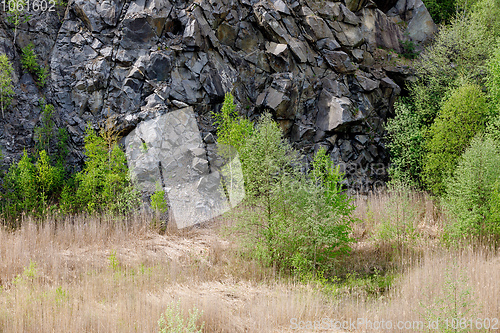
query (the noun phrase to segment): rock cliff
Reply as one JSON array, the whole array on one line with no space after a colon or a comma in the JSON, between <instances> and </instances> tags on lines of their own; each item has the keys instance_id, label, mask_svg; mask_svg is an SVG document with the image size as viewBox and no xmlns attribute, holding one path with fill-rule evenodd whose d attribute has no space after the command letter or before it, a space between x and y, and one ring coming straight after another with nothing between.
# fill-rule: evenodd
<instances>
[{"instance_id":1,"label":"rock cliff","mask_svg":"<svg viewBox=\"0 0 500 333\"><path fill-rule=\"evenodd\" d=\"M294 145L309 156L321 146L326 147L333 160L345 170L352 187L364 192L383 185L388 159L384 146L384 122L391 113L394 99L401 91L402 82L411 79L411 68L401 63L397 54L403 52L401 41L410 41L418 46L430 39L436 28L421 0L349 0L336 2L321 0L199 0L192 2L161 0L73 0L65 7L60 7L54 12L30 12L30 20L19 27L15 46L12 29L3 12L0 33L0 52L6 53L14 65L16 94L13 103L0 123L0 145L6 164L17 158L22 150L33 146L33 132L41 118L40 101L43 97L55 106L57 125L68 129L72 149L71 164L78 165L82 158L83 134L87 123L126 135L140 124L176 110L192 106L205 149L213 149L212 125L209 112L219 108L226 92L233 92L241 114L253 119L265 110L270 110ZM33 76L22 71L19 61L20 49L33 42L37 54L50 71L49 83L42 89L36 86Z\"/></svg>"}]
</instances>

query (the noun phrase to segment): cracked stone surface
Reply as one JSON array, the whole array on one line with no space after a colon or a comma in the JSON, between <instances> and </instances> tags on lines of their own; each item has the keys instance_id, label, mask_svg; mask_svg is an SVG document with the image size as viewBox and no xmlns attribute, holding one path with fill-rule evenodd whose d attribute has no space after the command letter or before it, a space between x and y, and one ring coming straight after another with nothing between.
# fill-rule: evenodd
<instances>
[{"instance_id":1,"label":"cracked stone surface","mask_svg":"<svg viewBox=\"0 0 500 333\"><path fill-rule=\"evenodd\" d=\"M41 123L41 98L55 106L55 119L57 126L66 128L70 136L70 163L77 171L83 162L83 137L87 123L96 128L110 128L124 136L135 134L151 145L146 155L140 152L140 142L128 140L136 147L128 153L130 163L138 172L137 177L143 187L149 189L159 178L157 162L161 160L165 180L188 181L197 173L216 172L210 156L216 140L210 112L219 110L226 92L232 92L240 114L255 120L266 110L271 111L292 143L309 158L321 147L325 147L336 164L354 164L359 171L347 174L350 186L365 193L385 180L388 157L385 150L383 125L405 80L412 80L412 68L388 64L391 52L400 50L400 41L409 36L417 43L426 43L437 30L421 0L316 2L308 0L197 0L193 2L164 0L72 0L68 6L51 13L31 13L31 19L19 27L15 45L12 27L7 23L0 28L0 52L6 53L13 63L16 95L4 118L0 119L0 150L5 157L3 168L19 158L23 150L34 147L34 128ZM47 67L50 74L45 88L36 87L35 78L21 70L19 51L31 41L34 45L40 64ZM190 134L197 127L199 138L183 137L187 133L164 132L159 125L170 114L190 107ZM191 152L182 158L171 150L170 141L181 139ZM186 172L181 174L168 168L181 163ZM180 160L170 160L175 154Z\"/></svg>"},{"instance_id":2,"label":"cracked stone surface","mask_svg":"<svg viewBox=\"0 0 500 333\"><path fill-rule=\"evenodd\" d=\"M217 163L212 155L212 166L210 170L207 151L198 128L195 114L191 106L183 109L170 112L155 118L141 122L137 127L126 136L125 141L127 160L134 180L143 192L153 193L159 185L167 192L170 208L177 228L184 228L208 221L222 214L238 204L244 197L243 177L239 161L236 155L230 162L225 163L222 159ZM222 187L222 178L226 181L227 196Z\"/></svg>"}]
</instances>

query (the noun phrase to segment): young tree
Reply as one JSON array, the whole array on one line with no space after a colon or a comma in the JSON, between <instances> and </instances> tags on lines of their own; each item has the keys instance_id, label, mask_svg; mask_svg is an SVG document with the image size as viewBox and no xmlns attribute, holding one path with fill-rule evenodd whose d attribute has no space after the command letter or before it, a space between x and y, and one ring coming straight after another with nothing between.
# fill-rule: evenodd
<instances>
[{"instance_id":1,"label":"young tree","mask_svg":"<svg viewBox=\"0 0 500 333\"><path fill-rule=\"evenodd\" d=\"M4 111L6 107L11 103L12 97L14 93L13 89L12 78L13 69L6 55L7 54L1 54L0 57L0 107L2 112L2 116L4 119Z\"/></svg>"},{"instance_id":2,"label":"young tree","mask_svg":"<svg viewBox=\"0 0 500 333\"><path fill-rule=\"evenodd\" d=\"M77 185L76 193L74 203L79 208L87 211L91 213L104 211L117 212L119 213L129 211L139 205L138 198L138 192L134 188L130 180L125 153L120 148L116 142L108 142L104 137L97 134L91 127L87 127L84 140L85 144L85 154L86 156L85 165L82 171L76 174L75 178Z\"/></svg>"},{"instance_id":3,"label":"young tree","mask_svg":"<svg viewBox=\"0 0 500 333\"><path fill-rule=\"evenodd\" d=\"M27 15L28 10L27 5L25 0L9 0L4 2L5 6L4 7L8 14L7 19L10 23L14 25L14 38L13 43L15 46L16 40L18 27L22 24L28 22L30 18L30 15Z\"/></svg>"},{"instance_id":4,"label":"young tree","mask_svg":"<svg viewBox=\"0 0 500 333\"><path fill-rule=\"evenodd\" d=\"M488 136L480 135L473 139L471 145L461 157L452 177L447 182L444 204L453 217L455 222L450 226L450 235L460 239L472 236L500 238L500 199L499 194L500 186L500 143Z\"/></svg>"}]
</instances>

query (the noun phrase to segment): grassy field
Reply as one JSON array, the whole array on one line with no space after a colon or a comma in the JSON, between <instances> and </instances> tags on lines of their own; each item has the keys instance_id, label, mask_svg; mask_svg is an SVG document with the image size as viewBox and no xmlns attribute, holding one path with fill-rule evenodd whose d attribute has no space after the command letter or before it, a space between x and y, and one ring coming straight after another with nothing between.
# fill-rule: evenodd
<instances>
[{"instance_id":1,"label":"grassy field","mask_svg":"<svg viewBox=\"0 0 500 333\"><path fill-rule=\"evenodd\" d=\"M321 323L323 328L331 328L334 320L357 322L356 328L326 330L331 331L384 331L359 320L402 322L415 328L394 331L425 331L429 321L439 320L439 328L428 331L445 331L446 319L468 319L464 332L476 331L476 317L483 325L485 318L500 318L500 257L490 249L478 246L454 250L444 246L441 240L446 219L427 195L412 193L358 197L356 215L360 221L353 227L353 236L357 240L350 255L339 261L339 277L336 283L322 281L302 282L278 273L238 254L236 239L227 234L227 229L234 221L222 218L208 226L184 231L167 230L163 236L150 226L151 216L135 216L124 222L101 218L75 217L62 221L50 221L39 224L27 218L21 223L22 227L14 232L0 228L0 332L158 332L158 321L162 313L174 302L180 301L180 316L187 318L189 310L196 308L202 312L197 322L204 325L203 332L293 332L301 325L303 332L322 331L306 328L307 321ZM418 327L418 320L426 324L424 328Z\"/></svg>"}]
</instances>

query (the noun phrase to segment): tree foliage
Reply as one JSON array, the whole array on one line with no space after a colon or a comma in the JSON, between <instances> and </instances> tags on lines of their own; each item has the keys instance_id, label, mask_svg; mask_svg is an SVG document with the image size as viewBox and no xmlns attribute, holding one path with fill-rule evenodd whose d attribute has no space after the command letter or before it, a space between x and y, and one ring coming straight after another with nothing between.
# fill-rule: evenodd
<instances>
[{"instance_id":1,"label":"tree foliage","mask_svg":"<svg viewBox=\"0 0 500 333\"><path fill-rule=\"evenodd\" d=\"M499 203L500 165L500 142L484 135L480 135L473 140L471 145L460 159L457 167L453 175L447 182L446 188L445 205L451 213L455 221L450 228L451 235L456 238L475 236L484 237L494 237L498 240L500 236L500 207Z\"/></svg>"},{"instance_id":2,"label":"tree foliage","mask_svg":"<svg viewBox=\"0 0 500 333\"><path fill-rule=\"evenodd\" d=\"M4 8L7 9L7 21L13 25L14 25L14 38L13 43L15 46L17 35L18 27L22 24L27 22L30 20L31 16L27 14L29 12L29 8L27 6L26 0L10 0L4 2L5 6Z\"/></svg>"},{"instance_id":3,"label":"tree foliage","mask_svg":"<svg viewBox=\"0 0 500 333\"><path fill-rule=\"evenodd\" d=\"M225 157L229 158L236 152L240 152L247 138L251 136L253 132L253 124L248 119L239 117L236 111L236 106L232 94L228 93L225 96L224 102L220 111L221 112L212 112L212 116L217 127L217 130L219 153Z\"/></svg>"},{"instance_id":4,"label":"tree foliage","mask_svg":"<svg viewBox=\"0 0 500 333\"><path fill-rule=\"evenodd\" d=\"M424 163L423 175L426 186L434 193L440 195L444 193L445 186L444 181L452 174L458 159L464 152L475 135L484 130L486 117L489 113L485 95L479 86L473 84L469 84L458 88L444 104L437 118L430 128L429 133L429 137L426 143L426 152Z\"/></svg>"},{"instance_id":5,"label":"tree foliage","mask_svg":"<svg viewBox=\"0 0 500 333\"><path fill-rule=\"evenodd\" d=\"M418 80L408 85L409 97L395 106L396 117L388 122L387 127L389 140L388 147L392 157L390 173L393 182L425 187L437 194L442 194L444 190L441 182L453 171L457 157L461 155L467 147L470 140L487 123L488 131L494 134L496 129L500 129L500 120L493 118L498 111L498 88L500 81L497 41L500 37L500 2L493 0L456 1L455 5L459 9L447 25L441 26L433 41L424 51L414 64ZM482 91L488 91L486 100ZM468 95L460 99L461 94ZM489 110L497 110L491 114ZM454 123L446 124L449 120Z\"/></svg>"},{"instance_id":6,"label":"tree foliage","mask_svg":"<svg viewBox=\"0 0 500 333\"><path fill-rule=\"evenodd\" d=\"M86 156L85 165L82 171L76 174L75 180L76 184L76 191L74 201L75 208L85 210L91 213L109 211L120 213L128 211L138 205L139 200L138 193L133 187L131 183L126 162L126 158L124 153L116 143L110 145L103 137L98 135L89 125L86 130L85 143L85 154Z\"/></svg>"},{"instance_id":7,"label":"tree foliage","mask_svg":"<svg viewBox=\"0 0 500 333\"><path fill-rule=\"evenodd\" d=\"M415 63L418 80L410 86L410 93L414 106L414 110L419 116L423 124L427 126L432 124L443 104L456 88L466 82L475 83L483 87L484 83L487 62L495 49L497 40L500 36L500 24L498 18L500 14L500 3L495 0L480 0L467 12L454 18L449 26L443 26L435 37L435 41L422 53L420 59Z\"/></svg>"},{"instance_id":8,"label":"tree foliage","mask_svg":"<svg viewBox=\"0 0 500 333\"><path fill-rule=\"evenodd\" d=\"M393 180L409 185L417 186L421 183L422 162L424 154L424 145L425 131L419 116L415 113L410 104L401 101L395 104L395 110L396 116L392 119L388 120L386 126L389 141L387 146L392 158L389 172Z\"/></svg>"},{"instance_id":9,"label":"tree foliage","mask_svg":"<svg viewBox=\"0 0 500 333\"><path fill-rule=\"evenodd\" d=\"M0 106L2 113L2 117L5 118L5 108L9 106L13 97L14 93L12 81L13 69L6 54L0 54Z\"/></svg>"},{"instance_id":10,"label":"tree foliage","mask_svg":"<svg viewBox=\"0 0 500 333\"><path fill-rule=\"evenodd\" d=\"M343 178L324 150L320 150L314 158L311 171L305 173L301 171L301 157L285 139L278 125L269 113L262 114L254 129L250 129L250 124L238 119L234 111L224 122L225 126L218 127L218 137L225 143L230 142L226 138L225 133L241 133L241 123L245 122L244 136L236 134L238 150L242 165L246 197L243 208L235 211L242 213L237 217L248 252L254 258L285 271L292 271L298 274L308 276L331 269L335 256L348 251L350 225L353 219L351 215L353 207L341 185Z\"/></svg>"},{"instance_id":11,"label":"tree foliage","mask_svg":"<svg viewBox=\"0 0 500 333\"><path fill-rule=\"evenodd\" d=\"M456 0L425 0L424 3L430 14L435 23L447 23L452 19L455 14L456 10Z\"/></svg>"},{"instance_id":12,"label":"tree foliage","mask_svg":"<svg viewBox=\"0 0 500 333\"><path fill-rule=\"evenodd\" d=\"M3 212L5 216L13 218L22 212L29 213L36 216L40 216L46 213L51 205L55 204L59 195L63 182L63 174L60 169L50 164L50 160L48 154L42 149L37 160L34 162L25 150L19 162L11 166L4 180L5 200L3 204Z\"/></svg>"},{"instance_id":13,"label":"tree foliage","mask_svg":"<svg viewBox=\"0 0 500 333\"><path fill-rule=\"evenodd\" d=\"M22 67L30 73L32 74L38 85L42 88L44 87L49 74L47 69L38 63L38 57L34 50L34 45L31 43L22 48L21 61Z\"/></svg>"}]
</instances>

